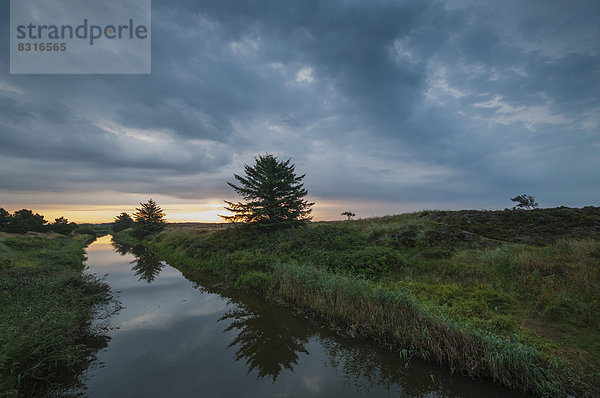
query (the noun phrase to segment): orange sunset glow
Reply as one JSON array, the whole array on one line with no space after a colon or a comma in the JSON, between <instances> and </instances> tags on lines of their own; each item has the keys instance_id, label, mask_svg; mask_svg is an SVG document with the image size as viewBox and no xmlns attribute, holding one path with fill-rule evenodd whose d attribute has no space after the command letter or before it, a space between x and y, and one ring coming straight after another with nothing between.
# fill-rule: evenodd
<instances>
[{"instance_id":1,"label":"orange sunset glow","mask_svg":"<svg viewBox=\"0 0 600 398\"><path fill-rule=\"evenodd\" d=\"M5 209L11 212L18 210L24 207L42 215L50 222L59 217L64 217L71 221L78 223L108 223L113 222L114 218L122 212L133 214L140 203L116 205L62 204L31 203L26 205L6 204ZM313 209L313 221L322 221L341 220L345 218L339 214L347 210L353 211L357 218L367 218L415 211L426 210L421 203L408 203L400 206L394 202L352 201L333 200L313 198L316 203ZM168 222L202 222L211 223L224 221L218 215L226 215L231 214L224 209L224 202L215 200L207 203L184 203L180 200L169 201L168 197L158 196L157 201L165 213ZM435 204L428 209L436 209Z\"/></svg>"}]
</instances>

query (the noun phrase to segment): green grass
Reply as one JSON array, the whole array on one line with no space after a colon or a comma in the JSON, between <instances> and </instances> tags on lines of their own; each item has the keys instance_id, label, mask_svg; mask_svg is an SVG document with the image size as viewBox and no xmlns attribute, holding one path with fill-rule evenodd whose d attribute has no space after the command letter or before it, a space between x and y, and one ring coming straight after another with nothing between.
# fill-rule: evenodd
<instances>
[{"instance_id":1,"label":"green grass","mask_svg":"<svg viewBox=\"0 0 600 398\"><path fill-rule=\"evenodd\" d=\"M14 396L25 397L44 396L61 383L74 383L79 373L86 368L96 351L107 343L100 330L92 330L90 323L93 310L96 305L108 303L111 299L108 286L83 272L84 248L93 238L88 235L77 235L73 237L49 235L33 236L12 236L0 238L0 260L3 265L0 276L0 397Z\"/></svg>"},{"instance_id":2,"label":"green grass","mask_svg":"<svg viewBox=\"0 0 600 398\"><path fill-rule=\"evenodd\" d=\"M529 211L492 211L426 212L347 222L314 223L304 228L263 232L246 228L225 228L213 230L172 229L147 240L143 243L181 269L213 273L236 287L301 308L350 334L367 335L400 351L409 349L412 354L440 363L461 374L491 379L506 386L544 396L563 396L568 393L580 396L598 396L600 392L600 208L589 207L581 209L558 208Z\"/></svg>"}]
</instances>

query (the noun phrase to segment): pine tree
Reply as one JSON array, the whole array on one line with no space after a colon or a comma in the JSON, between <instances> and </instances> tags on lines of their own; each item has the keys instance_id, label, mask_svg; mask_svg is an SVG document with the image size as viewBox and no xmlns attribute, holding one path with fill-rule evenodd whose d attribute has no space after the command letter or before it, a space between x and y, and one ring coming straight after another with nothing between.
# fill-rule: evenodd
<instances>
[{"instance_id":1,"label":"pine tree","mask_svg":"<svg viewBox=\"0 0 600 398\"><path fill-rule=\"evenodd\" d=\"M134 223L133 219L131 217L128 213L124 212L121 213L121 214L116 217L112 225L112 228L113 232L118 232L123 230L129 228L133 227Z\"/></svg>"},{"instance_id":2,"label":"pine tree","mask_svg":"<svg viewBox=\"0 0 600 398\"><path fill-rule=\"evenodd\" d=\"M14 212L10 219L7 227L7 231L17 233L24 233L29 231L42 232L46 231L47 227L45 224L47 223L43 216L37 213L34 214L31 210L26 209L22 209Z\"/></svg>"},{"instance_id":3,"label":"pine tree","mask_svg":"<svg viewBox=\"0 0 600 398\"><path fill-rule=\"evenodd\" d=\"M159 232L163 230L165 226L165 222L164 218L165 214L161 208L150 198L147 203L140 203L141 207L136 209L136 213L134 213L135 223L134 234L139 237L143 237L153 233Z\"/></svg>"},{"instance_id":4,"label":"pine tree","mask_svg":"<svg viewBox=\"0 0 600 398\"><path fill-rule=\"evenodd\" d=\"M308 193L301 182L305 175L297 176L295 172L295 168L290 159L286 161L279 161L274 155L266 154L255 158L254 166L244 165L245 176L234 174L235 179L241 184L237 185L227 182L245 201L236 203L224 201L229 206L225 209L235 214L228 216L219 216L230 222L241 222L249 224L272 225L300 225L310 220L311 206L315 203L310 203L303 199Z\"/></svg>"},{"instance_id":5,"label":"pine tree","mask_svg":"<svg viewBox=\"0 0 600 398\"><path fill-rule=\"evenodd\" d=\"M55 232L60 234L67 235L71 234L78 227L76 223L72 222L70 224L67 219L63 217L58 217L60 218L56 218L54 223L50 225L50 229Z\"/></svg>"}]
</instances>

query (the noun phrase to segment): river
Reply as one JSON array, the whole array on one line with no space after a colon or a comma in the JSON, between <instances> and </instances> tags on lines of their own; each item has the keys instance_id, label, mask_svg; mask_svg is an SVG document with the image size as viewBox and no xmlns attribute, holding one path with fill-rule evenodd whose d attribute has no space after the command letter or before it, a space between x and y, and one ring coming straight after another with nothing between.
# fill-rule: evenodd
<instances>
[{"instance_id":1,"label":"river","mask_svg":"<svg viewBox=\"0 0 600 398\"><path fill-rule=\"evenodd\" d=\"M114 327L107 332L110 338L107 347L98 352L97 359L82 377L85 390L79 391L89 397L406 397L511 397L518 394L492 384L451 375L448 370L414 359L408 364L396 354L369 342L340 337L304 318L295 315L287 309L228 288L205 276L191 282L178 271L142 248L127 252L125 248L113 248L110 236L105 236L90 245L87 251L88 272L105 278L124 308L107 320Z\"/></svg>"}]
</instances>

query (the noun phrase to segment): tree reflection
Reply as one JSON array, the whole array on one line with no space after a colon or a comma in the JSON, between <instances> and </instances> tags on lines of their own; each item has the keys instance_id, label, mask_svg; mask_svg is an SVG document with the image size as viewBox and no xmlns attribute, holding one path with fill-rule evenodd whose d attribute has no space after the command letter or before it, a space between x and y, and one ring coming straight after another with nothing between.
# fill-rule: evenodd
<instances>
[{"instance_id":1,"label":"tree reflection","mask_svg":"<svg viewBox=\"0 0 600 398\"><path fill-rule=\"evenodd\" d=\"M124 255L130 252L132 248L132 246L125 243L115 241L113 237L111 240L111 245L115 250L118 253L123 256Z\"/></svg>"},{"instance_id":2,"label":"tree reflection","mask_svg":"<svg viewBox=\"0 0 600 398\"><path fill-rule=\"evenodd\" d=\"M262 308L251 308L245 305L238 304L225 313L218 321L231 320L230 324L224 332L235 330L238 332L237 337L227 347L239 346L236 355L236 360L245 359L249 373L256 369L258 373L257 378L270 377L274 382L280 373L285 369L292 371L298 360L300 353L309 354L305 346L312 332L296 318L290 316L279 309L268 306L262 306Z\"/></svg>"},{"instance_id":3,"label":"tree reflection","mask_svg":"<svg viewBox=\"0 0 600 398\"><path fill-rule=\"evenodd\" d=\"M317 338L323 351L323 364L345 378L345 383L355 389L361 395L367 395L382 387L388 391L387 395L411 398L440 397L454 397L473 398L484 396L491 398L505 398L511 393L499 387L475 383L470 379L452 375L445 369L399 353L378 346L374 343L359 339L345 339L326 329L316 327L295 315L286 308L267 303L263 299L245 294L220 281L218 277L187 269L182 272L188 280L195 281L197 288L207 293L218 294L229 301L230 309L218 320L228 323L224 332L238 333L228 347L236 347L236 361L244 359L249 373L256 370L259 378L269 377L275 382L280 374L285 370L293 371L299 362L301 353L310 355L305 347L310 340Z\"/></svg>"},{"instance_id":4,"label":"tree reflection","mask_svg":"<svg viewBox=\"0 0 600 398\"><path fill-rule=\"evenodd\" d=\"M139 276L139 280L144 280L150 283L154 281L166 264L142 245L137 245L133 246L126 243L115 241L113 237L111 244L115 251L121 255L131 253L137 258L129 263L131 264L135 264L132 268L136 276Z\"/></svg>"},{"instance_id":5,"label":"tree reflection","mask_svg":"<svg viewBox=\"0 0 600 398\"><path fill-rule=\"evenodd\" d=\"M129 251L136 257L135 260L130 262L130 264L135 264L132 268L136 276L139 276L139 280L146 280L149 284L154 281L164 267L165 263L143 246L133 246Z\"/></svg>"},{"instance_id":6,"label":"tree reflection","mask_svg":"<svg viewBox=\"0 0 600 398\"><path fill-rule=\"evenodd\" d=\"M342 342L332 336L321 336L320 340L327 357L326 364L332 368L342 372L348 384L353 385L357 391L367 393L377 386L384 386L389 392L396 388L400 396L411 398L419 398L435 396L449 397L454 396L456 390L463 391L463 397L479 397L483 390L476 390L471 394L473 387L470 379L452 376L444 369L427 364L417 359L410 359L395 352L383 349L372 344L363 342ZM497 396L487 390L485 396L492 397Z\"/></svg>"},{"instance_id":7,"label":"tree reflection","mask_svg":"<svg viewBox=\"0 0 600 398\"><path fill-rule=\"evenodd\" d=\"M333 338L329 337L321 337L321 343L326 353L327 363L330 367L342 372L348 383L354 385L357 391L368 392L375 386L382 385L389 391L395 385L401 384L405 370L403 366L399 368L398 363L401 358L396 358L392 361L386 361L384 357L371 346L355 345L350 342L346 344L341 344Z\"/></svg>"},{"instance_id":8,"label":"tree reflection","mask_svg":"<svg viewBox=\"0 0 600 398\"><path fill-rule=\"evenodd\" d=\"M92 331L83 339L84 344L81 344L81 350L78 354L78 358L69 369L65 369L60 378L54 382L46 396L51 397L74 398L86 397L87 372L95 366L100 366L97 357L97 353L107 347L111 338L103 333L106 333L107 328L99 330ZM116 313L121 307L115 306L110 314Z\"/></svg>"}]
</instances>

